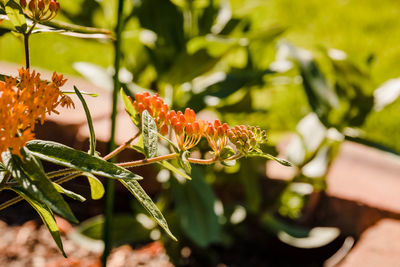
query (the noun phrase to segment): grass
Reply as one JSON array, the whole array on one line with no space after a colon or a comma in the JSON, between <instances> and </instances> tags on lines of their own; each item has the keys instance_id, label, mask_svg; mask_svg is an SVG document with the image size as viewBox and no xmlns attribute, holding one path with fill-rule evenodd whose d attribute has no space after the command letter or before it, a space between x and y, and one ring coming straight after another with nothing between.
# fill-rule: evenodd
<instances>
[{"instance_id":1,"label":"grass","mask_svg":"<svg viewBox=\"0 0 400 267\"><path fill-rule=\"evenodd\" d=\"M363 61L372 54L374 58L371 68L371 72L374 82L373 87L377 87L388 79L400 76L400 69L397 64L400 60L400 21L397 14L400 9L400 1L394 0L331 0L327 1L313 0L294 1L290 0L255 0L251 1L235 0L231 2L235 13L245 12L247 6L253 6L251 15L256 28L262 28L272 24L279 24L288 26L288 30L282 37L298 46L310 49L314 49L320 45L345 51L352 60ZM71 65L77 61L88 61L105 67L112 64L112 47L110 43L101 43L53 34L34 35L31 42L32 65L69 74L77 74ZM267 121L271 129L292 129L296 121L309 110L304 106L305 101L304 95L299 86L281 86L272 90L257 91L257 100L259 95L268 98L268 109L272 110L263 121ZM367 138L386 145L400 151L400 125L398 121L400 106L400 99L380 113L371 113L364 127ZM15 36L8 34L0 38L0 60L23 64L22 44ZM79 12L79 3L74 6L70 1L67 8ZM253 116L256 122L261 114Z\"/></svg>"}]
</instances>

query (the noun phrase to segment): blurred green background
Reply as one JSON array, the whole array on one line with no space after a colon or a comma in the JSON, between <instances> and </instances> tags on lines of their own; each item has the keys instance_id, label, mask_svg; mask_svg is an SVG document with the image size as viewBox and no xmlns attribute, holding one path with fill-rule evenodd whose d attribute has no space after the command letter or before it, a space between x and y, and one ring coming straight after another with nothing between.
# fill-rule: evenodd
<instances>
[{"instance_id":1,"label":"blurred green background","mask_svg":"<svg viewBox=\"0 0 400 267\"><path fill-rule=\"evenodd\" d=\"M327 1L309 0L305 1L273 0L260 1L256 0L244 1L231 1L234 15L249 14L254 28L262 29L272 25L281 25L288 28L282 37L295 45L309 49L314 49L321 45L325 47L339 49L345 51L352 60L360 62L366 61L368 57L373 57L370 73L372 77L373 84L372 88L376 88L385 81L399 76L398 62L400 61L400 21L398 17L400 6L400 1L384 0L377 2L373 0L333 0ZM113 57L112 45L107 42L100 43L92 40L86 40L48 33L34 35L31 40L31 54L33 66L54 70L67 74L80 75L73 67L73 63L79 61L91 62L104 67L111 66ZM286 131L294 129L296 122L308 112L305 102L304 92L297 86L292 84L281 86L268 84L271 90L257 92L257 99L264 109L266 102L269 110L274 110L273 115L263 119L263 128ZM363 128L366 132L367 138L393 148L400 152L400 124L398 123L400 107L400 98L383 111L378 113L374 112L370 114ZM14 34L7 34L0 39L0 60L23 64L24 60L22 42ZM60 0L61 5L69 16L59 14L58 19L69 21L68 17L72 18L75 23L84 22L84 12L90 12L90 1L78 0L74 1ZM112 28L112 23L108 23L105 17L112 21L115 8L113 1L104 0L99 2L106 7L104 14L94 15L93 25ZM234 115L233 122L248 121L249 123L260 121L260 116L266 116L255 113L250 115ZM268 54L266 59L272 62L273 54ZM135 34L134 29L124 34Z\"/></svg>"},{"instance_id":2,"label":"blurred green background","mask_svg":"<svg viewBox=\"0 0 400 267\"><path fill-rule=\"evenodd\" d=\"M214 247L226 251L229 257L237 254L245 260L244 254L236 253L234 249L249 248L248 244L264 242L273 248L273 242L264 241L265 232L276 233L280 229L304 238L309 230L299 229L313 214L309 210L312 196L319 195L326 187L326 176L346 133L346 128L361 129L361 138L387 147L396 153L400 153L400 98L379 111L373 110L374 90L388 80L400 77L400 69L396 66L400 59L400 23L398 19L400 1L349 0L309 1L237 0L126 0L122 56L122 67L132 75L123 83L123 89L132 95L144 88L159 93L173 109L193 108L196 112L207 109L231 125L240 124L258 125L268 131L269 143L263 149L272 154L277 155L276 145L286 133L292 133L292 153L286 155L297 167L291 181L286 181L277 186L265 177L265 159L243 159L232 167L220 165L192 168L193 181L185 182L171 172L157 169L158 175L144 178L159 182L160 187L152 195L180 240L177 244L162 236L168 255L179 263L179 250L186 245L192 249L195 259L207 255L209 262L217 262L221 253L213 251ZM104 67L102 75L112 76L105 69L112 69L114 57L113 44L108 40L89 40L49 33L42 33L31 36L31 60L33 66L73 75L80 75L94 65L82 64L75 70L76 62L86 62ZM56 19L82 25L114 29L115 21L116 1L108 0L60 0L62 11ZM14 34L8 33L0 37L0 60L24 64L22 41ZM287 63L289 58L293 64L289 69L281 72L273 70L271 63ZM141 214L142 210L136 200L129 203L135 214ZM218 30L214 29L223 14L229 18ZM306 165L318 165L318 174L307 172ZM198 151L205 154L208 148L205 143L199 143ZM289 51L285 58L281 54L285 46ZM131 232L145 230L136 225ZM331 56L332 48L336 49L336 58ZM265 252L260 250L258 256L263 259ZM148 240L148 231L141 238Z\"/></svg>"}]
</instances>

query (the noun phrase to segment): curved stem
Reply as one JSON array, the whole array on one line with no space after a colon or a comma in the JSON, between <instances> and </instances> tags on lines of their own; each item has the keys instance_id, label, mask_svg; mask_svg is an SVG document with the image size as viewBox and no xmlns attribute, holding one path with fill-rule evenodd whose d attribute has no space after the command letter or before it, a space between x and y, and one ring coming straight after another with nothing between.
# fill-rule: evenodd
<instances>
[{"instance_id":1,"label":"curved stem","mask_svg":"<svg viewBox=\"0 0 400 267\"><path fill-rule=\"evenodd\" d=\"M22 200L23 200L23 198L19 196L17 197L16 197L5 202L0 205L0 210L2 210L15 204Z\"/></svg>"},{"instance_id":2,"label":"curved stem","mask_svg":"<svg viewBox=\"0 0 400 267\"><path fill-rule=\"evenodd\" d=\"M49 178L53 178L69 174L76 172L77 172L76 170L71 168L66 168L68 169L64 169L50 172L46 173L46 176Z\"/></svg>"},{"instance_id":3,"label":"curved stem","mask_svg":"<svg viewBox=\"0 0 400 267\"><path fill-rule=\"evenodd\" d=\"M218 159L214 157L215 158L208 159L204 159L192 158L188 158L188 161L191 163L206 165L210 164L215 163Z\"/></svg>"},{"instance_id":4,"label":"curved stem","mask_svg":"<svg viewBox=\"0 0 400 267\"><path fill-rule=\"evenodd\" d=\"M171 153L173 154L169 154L152 158L139 160L128 162L121 163L117 163L118 166L127 168L141 166L146 165L157 162L171 159L176 158L180 155L176 153Z\"/></svg>"},{"instance_id":5,"label":"curved stem","mask_svg":"<svg viewBox=\"0 0 400 267\"><path fill-rule=\"evenodd\" d=\"M0 210L2 210L8 207L17 203L24 199L20 196L18 196L5 202L0 205ZM58 184L61 184L71 180L81 175L83 173L81 172L77 173L71 174L54 181L54 182Z\"/></svg>"},{"instance_id":6,"label":"curved stem","mask_svg":"<svg viewBox=\"0 0 400 267\"><path fill-rule=\"evenodd\" d=\"M111 159L117 155L130 145L132 141L133 141L142 133L138 132L134 137L130 139L126 142L118 147L114 150L102 158L105 160Z\"/></svg>"}]
</instances>

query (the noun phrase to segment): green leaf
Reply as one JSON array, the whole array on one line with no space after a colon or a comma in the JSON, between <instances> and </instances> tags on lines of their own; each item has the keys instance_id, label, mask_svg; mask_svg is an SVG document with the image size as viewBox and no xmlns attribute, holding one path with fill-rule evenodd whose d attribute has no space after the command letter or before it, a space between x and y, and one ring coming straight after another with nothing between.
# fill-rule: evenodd
<instances>
[{"instance_id":1,"label":"green leaf","mask_svg":"<svg viewBox=\"0 0 400 267\"><path fill-rule=\"evenodd\" d=\"M150 197L149 197L140 185L136 180L120 179L119 181L130 191L141 204L151 215L173 240L177 241L176 237L172 234L164 217L161 212L157 207Z\"/></svg>"},{"instance_id":2,"label":"green leaf","mask_svg":"<svg viewBox=\"0 0 400 267\"><path fill-rule=\"evenodd\" d=\"M94 93L93 93L82 91L79 92L83 95L87 95L93 97L98 97L98 94ZM60 91L64 94L76 94L75 91Z\"/></svg>"},{"instance_id":3,"label":"green leaf","mask_svg":"<svg viewBox=\"0 0 400 267\"><path fill-rule=\"evenodd\" d=\"M126 94L122 87L120 93L122 99L125 107L125 109L129 115L132 121L136 126L140 126L140 115L133 106L131 99Z\"/></svg>"},{"instance_id":4,"label":"green leaf","mask_svg":"<svg viewBox=\"0 0 400 267\"><path fill-rule=\"evenodd\" d=\"M42 220L48 229L54 240L61 251L64 257L67 257L63 249L63 246L59 231L59 229L57 225L53 214L51 210L43 203L41 203L36 200L27 192L21 187L13 187L12 190L14 191L26 200L38 213L42 219Z\"/></svg>"},{"instance_id":5,"label":"green leaf","mask_svg":"<svg viewBox=\"0 0 400 267\"><path fill-rule=\"evenodd\" d=\"M178 160L178 161L180 165L185 171L188 174L192 173L191 172L191 165L188 159L190 155L190 151L183 151L180 156Z\"/></svg>"},{"instance_id":6,"label":"green leaf","mask_svg":"<svg viewBox=\"0 0 400 267\"><path fill-rule=\"evenodd\" d=\"M0 184L4 182L3 181L8 175L8 173L4 165L0 162Z\"/></svg>"},{"instance_id":7,"label":"green leaf","mask_svg":"<svg viewBox=\"0 0 400 267\"><path fill-rule=\"evenodd\" d=\"M78 221L73 214L68 205L60 194L55 188L50 180L46 175L39 162L30 152L29 150L24 147L20 150L23 160L18 156L12 154L8 151L2 153L2 158L7 168L12 175L20 184L22 188L38 201L45 204L57 213L69 220L78 224Z\"/></svg>"},{"instance_id":8,"label":"green leaf","mask_svg":"<svg viewBox=\"0 0 400 267\"><path fill-rule=\"evenodd\" d=\"M230 157L234 155L235 155L235 150L234 152L233 148L228 145L226 146L225 146L219 155L219 158L222 160L228 159Z\"/></svg>"},{"instance_id":9,"label":"green leaf","mask_svg":"<svg viewBox=\"0 0 400 267\"><path fill-rule=\"evenodd\" d=\"M179 175L184 177L189 180L193 180L192 179L189 175L177 168L173 165L167 161L163 161L158 163L165 168Z\"/></svg>"},{"instance_id":10,"label":"green leaf","mask_svg":"<svg viewBox=\"0 0 400 267\"><path fill-rule=\"evenodd\" d=\"M86 172L82 174L88 178L89 185L90 183L91 195L92 199L96 200L102 198L105 192L104 186L103 185L100 180L97 179L93 174Z\"/></svg>"},{"instance_id":11,"label":"green leaf","mask_svg":"<svg viewBox=\"0 0 400 267\"><path fill-rule=\"evenodd\" d=\"M151 158L156 156L158 151L158 136L153 132L157 132L157 127L153 118L148 112L147 110L144 110L142 114L142 132L144 149L145 155L147 158Z\"/></svg>"},{"instance_id":12,"label":"green leaf","mask_svg":"<svg viewBox=\"0 0 400 267\"><path fill-rule=\"evenodd\" d=\"M34 155L44 160L60 165L80 170L109 178L117 179L121 178L134 179L141 179L141 177L133 173L128 170L106 161L95 156L88 155L88 154L58 143L50 141L34 140L27 143L27 147Z\"/></svg>"},{"instance_id":13,"label":"green leaf","mask_svg":"<svg viewBox=\"0 0 400 267\"><path fill-rule=\"evenodd\" d=\"M211 243L220 241L220 226L218 222L218 218L214 210L214 204L216 200L216 197L210 185L206 183L203 175L198 167L193 167L193 179L192 181L181 184L173 178L171 181L171 187L175 200L175 205L182 228L189 238L196 242L200 247L205 247Z\"/></svg>"},{"instance_id":14,"label":"green leaf","mask_svg":"<svg viewBox=\"0 0 400 267\"><path fill-rule=\"evenodd\" d=\"M20 5L18 4L13 0L9 0L6 5L5 8L6 13L11 22L14 26L17 32L24 33L22 34L26 33L27 29L27 25L23 10L22 9Z\"/></svg>"},{"instance_id":15,"label":"green leaf","mask_svg":"<svg viewBox=\"0 0 400 267\"><path fill-rule=\"evenodd\" d=\"M258 152L252 152L248 154L245 156L250 157L260 157L272 160L274 160L283 165L288 167L293 166L292 163L286 160L278 158L266 153Z\"/></svg>"},{"instance_id":16,"label":"green leaf","mask_svg":"<svg viewBox=\"0 0 400 267\"><path fill-rule=\"evenodd\" d=\"M201 75L211 70L220 60L223 56L214 57L209 54L206 49L200 49L193 54L189 54L183 53L174 61L174 65L170 68L169 72L163 78L168 82L174 84L181 84L185 82L188 82ZM192 68L195 63L196 67Z\"/></svg>"},{"instance_id":17,"label":"green leaf","mask_svg":"<svg viewBox=\"0 0 400 267\"><path fill-rule=\"evenodd\" d=\"M66 189L62 187L62 186L58 184L53 182L53 185L58 192L62 194L64 194L73 199L82 202L84 202L86 199L82 196L76 193Z\"/></svg>"},{"instance_id":18,"label":"green leaf","mask_svg":"<svg viewBox=\"0 0 400 267\"><path fill-rule=\"evenodd\" d=\"M340 234L340 229L333 227L322 227L306 228L288 223L280 219L274 217L273 215L266 213L262 218L262 222L265 227L271 232L277 235L278 239L279 239L284 243L294 247L305 249L311 249L320 248L326 246L334 241Z\"/></svg>"},{"instance_id":19,"label":"green leaf","mask_svg":"<svg viewBox=\"0 0 400 267\"><path fill-rule=\"evenodd\" d=\"M146 228L131 214L114 214L113 219L111 233L112 246L115 247L130 243L147 243L151 241L150 234L151 229ZM104 248L103 238L104 226L104 217L101 215L93 217L83 222L77 227L72 232L69 236L71 239L82 247L88 248L92 251L97 251L102 252Z\"/></svg>"},{"instance_id":20,"label":"green leaf","mask_svg":"<svg viewBox=\"0 0 400 267\"><path fill-rule=\"evenodd\" d=\"M327 121L327 117L331 111L331 109L339 106L339 102L338 97L331 86L329 86L325 78L317 64L312 55L309 51L302 50L292 46L289 46L292 56L297 63L298 63L303 82L304 87L308 98L309 103L313 110L324 123Z\"/></svg>"},{"instance_id":21,"label":"green leaf","mask_svg":"<svg viewBox=\"0 0 400 267\"><path fill-rule=\"evenodd\" d=\"M76 86L74 86L74 90L79 99L80 100L85 111L86 116L88 124L90 135L90 145L89 154L93 156L95 154L96 144L96 140L95 133L91 116L88 106L82 95Z\"/></svg>"}]
</instances>

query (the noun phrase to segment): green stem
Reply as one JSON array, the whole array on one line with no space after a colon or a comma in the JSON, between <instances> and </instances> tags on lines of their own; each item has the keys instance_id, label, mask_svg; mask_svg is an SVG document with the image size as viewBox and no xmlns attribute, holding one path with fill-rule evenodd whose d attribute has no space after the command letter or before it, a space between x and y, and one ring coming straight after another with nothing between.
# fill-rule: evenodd
<instances>
[{"instance_id":1,"label":"green stem","mask_svg":"<svg viewBox=\"0 0 400 267\"><path fill-rule=\"evenodd\" d=\"M118 0L117 20L117 24L115 29L114 54L115 52L114 65L114 71L115 69L114 77L113 100L112 104L111 125L111 131L109 145L109 151L113 151L116 147L115 142L115 135L117 112L117 104L119 88L120 88L119 76L121 53L121 43L122 41L121 36L123 25L123 18L124 0ZM106 190L105 219L103 232L104 248L102 259L102 265L105 267L107 264L107 258L110 253L112 244L111 236L112 222L113 211L114 201L114 183L113 179L107 179Z\"/></svg>"},{"instance_id":2,"label":"green stem","mask_svg":"<svg viewBox=\"0 0 400 267\"><path fill-rule=\"evenodd\" d=\"M74 169L68 168L67 169L63 169L59 170L46 173L46 176L49 178L53 178L65 175L75 173L73 172L78 172Z\"/></svg>"}]
</instances>

